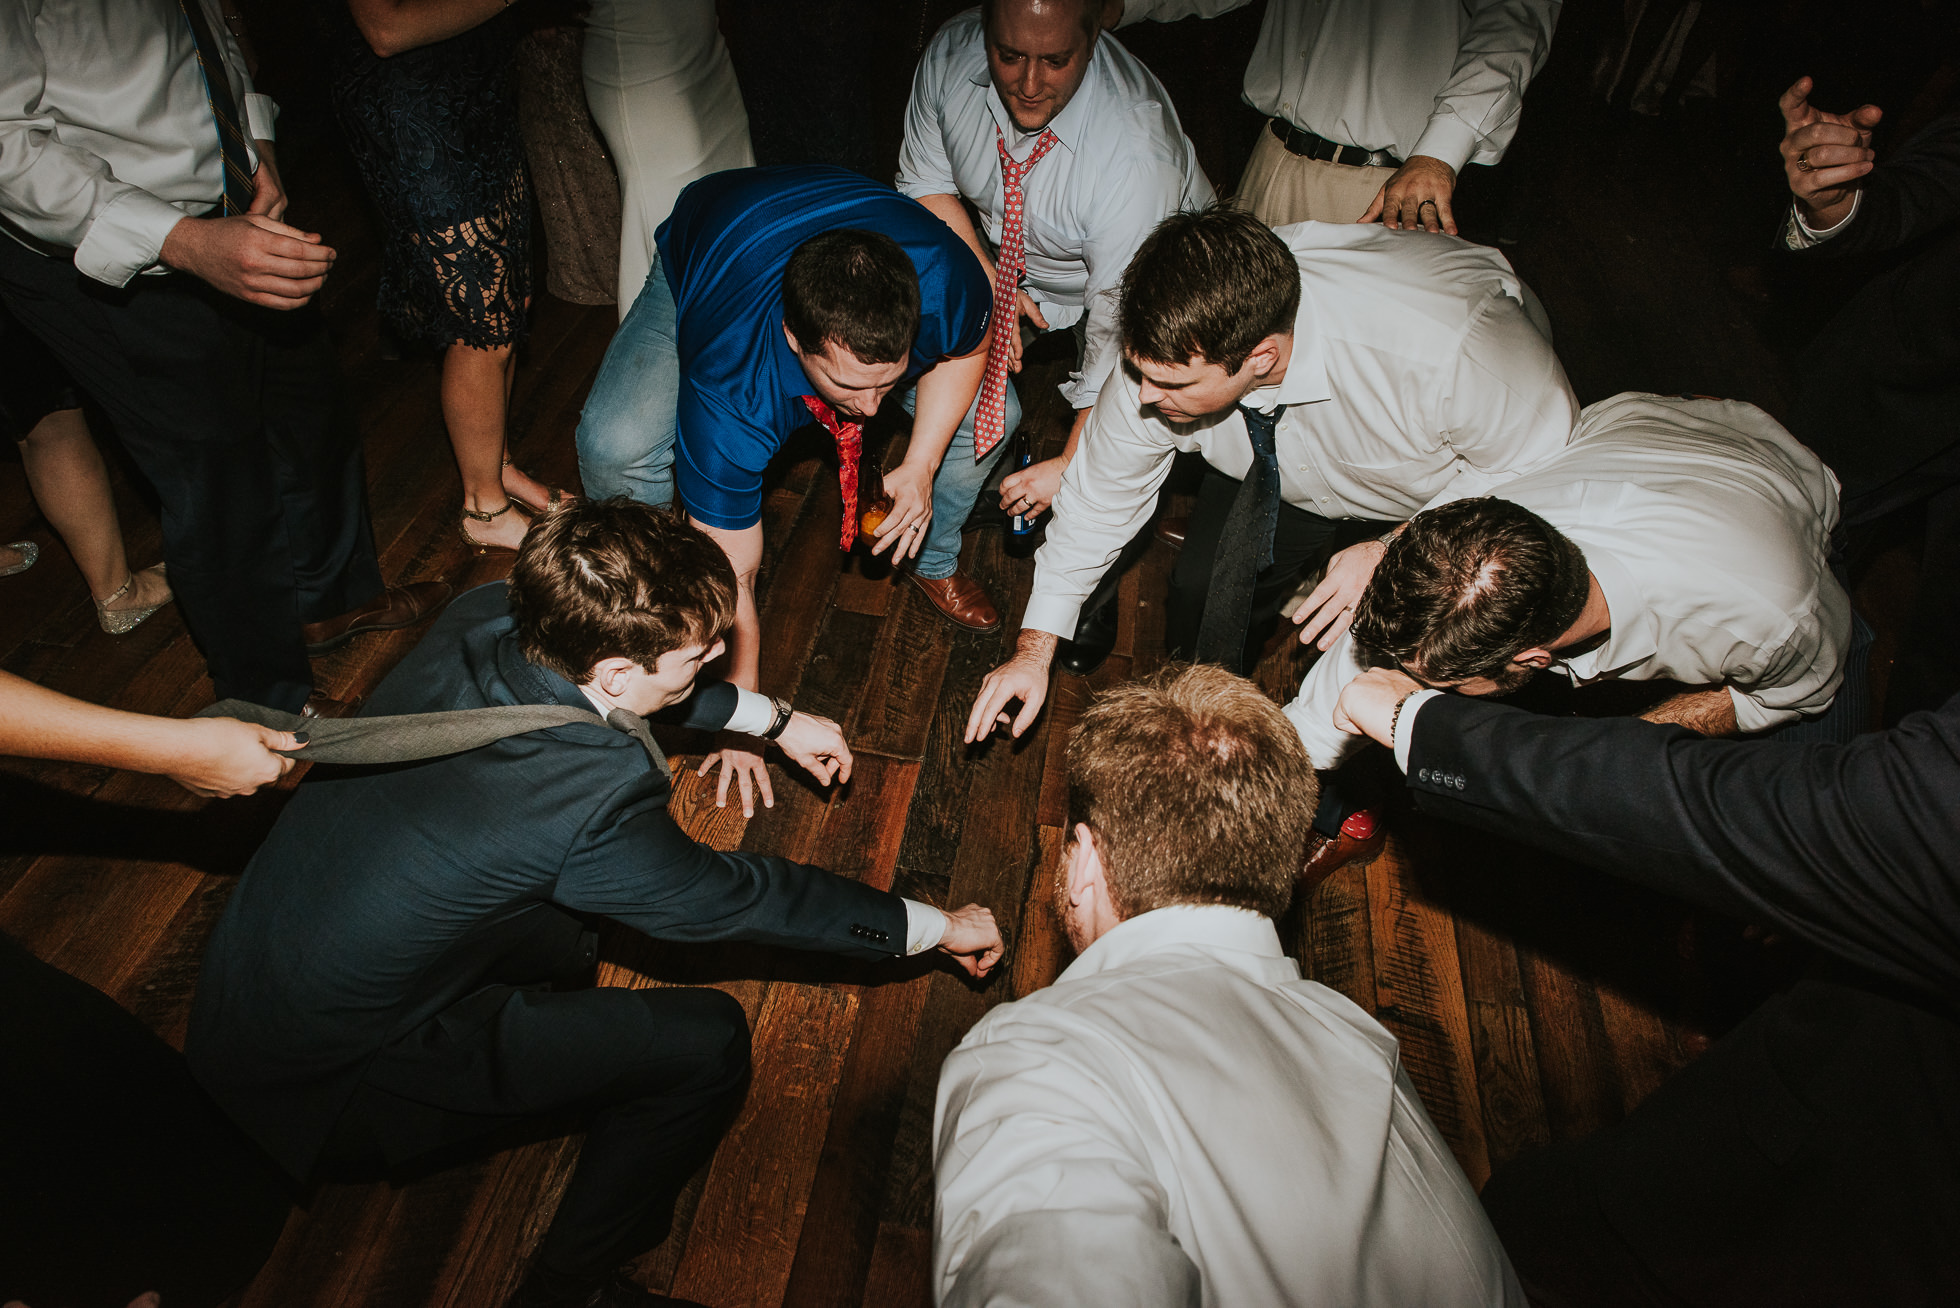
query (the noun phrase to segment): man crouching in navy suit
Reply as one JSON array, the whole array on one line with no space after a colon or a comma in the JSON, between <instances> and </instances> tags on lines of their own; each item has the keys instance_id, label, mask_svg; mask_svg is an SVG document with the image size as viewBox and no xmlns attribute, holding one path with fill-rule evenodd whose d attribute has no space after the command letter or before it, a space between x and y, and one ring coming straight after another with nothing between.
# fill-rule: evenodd
<instances>
[{"instance_id":1,"label":"man crouching in navy suit","mask_svg":"<svg viewBox=\"0 0 1960 1308\"><path fill-rule=\"evenodd\" d=\"M577 1112L588 1128L579 1164L514 1304L582 1306L664 1303L613 1271L666 1236L677 1194L738 1108L749 1071L748 1031L741 1006L717 989L551 988L585 975L596 959L595 915L671 941L742 940L877 959L938 947L981 976L1001 957L1000 936L989 911L973 906L947 913L784 858L714 851L691 840L669 816L670 776L640 737L593 722L535 731L418 764L317 770L297 792L245 872L208 946L185 1049L205 1089L295 1177L387 1165L475 1140L522 1120ZM669 718L703 730L729 726L770 737L819 781L848 778L851 757L836 724L722 682L695 689L698 670L719 655L735 609L735 581L723 551L696 528L656 508L618 500L572 504L542 519L521 549L511 579L463 595L376 692L368 716L514 705L559 705Z\"/></svg>"}]
</instances>

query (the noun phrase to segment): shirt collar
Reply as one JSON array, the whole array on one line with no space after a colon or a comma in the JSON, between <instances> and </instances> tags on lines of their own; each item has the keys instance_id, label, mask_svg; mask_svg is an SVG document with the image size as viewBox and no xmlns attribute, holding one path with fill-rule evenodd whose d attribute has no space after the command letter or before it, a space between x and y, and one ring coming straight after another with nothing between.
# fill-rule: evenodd
<instances>
[{"instance_id":1,"label":"shirt collar","mask_svg":"<svg viewBox=\"0 0 1960 1308\"><path fill-rule=\"evenodd\" d=\"M1239 965L1243 971L1268 971L1276 964L1292 970L1292 979L1298 979L1297 967L1284 955L1273 920L1252 910L1209 904L1205 905L1176 905L1154 910L1123 921L1099 938L1061 974L1060 981L1079 979L1119 968L1151 954L1192 946L1219 953L1225 962L1242 955Z\"/></svg>"},{"instance_id":2,"label":"shirt collar","mask_svg":"<svg viewBox=\"0 0 1960 1308\"><path fill-rule=\"evenodd\" d=\"M1603 550L1587 551L1586 566L1599 585L1609 611L1611 626L1606 641L1596 648L1561 661L1579 680L1592 680L1647 661L1658 653L1658 619L1633 577L1617 559Z\"/></svg>"},{"instance_id":3,"label":"shirt collar","mask_svg":"<svg viewBox=\"0 0 1960 1308\"><path fill-rule=\"evenodd\" d=\"M1315 315L1311 291L1303 280L1299 306L1294 323L1291 352L1285 375L1278 389L1278 402L1288 406L1329 401L1333 398L1327 379L1325 343L1313 326Z\"/></svg>"}]
</instances>

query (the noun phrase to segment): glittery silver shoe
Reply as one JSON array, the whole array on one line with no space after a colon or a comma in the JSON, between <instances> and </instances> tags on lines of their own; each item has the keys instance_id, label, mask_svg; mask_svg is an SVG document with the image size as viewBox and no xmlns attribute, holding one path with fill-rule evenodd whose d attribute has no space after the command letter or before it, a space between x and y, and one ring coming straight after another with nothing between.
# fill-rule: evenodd
<instances>
[{"instance_id":1,"label":"glittery silver shoe","mask_svg":"<svg viewBox=\"0 0 1960 1308\"><path fill-rule=\"evenodd\" d=\"M32 567L39 557L39 545L32 541L23 540L6 543L5 548L17 551L21 556L18 562L0 567L0 577L14 575L25 571Z\"/></svg>"},{"instance_id":2,"label":"glittery silver shoe","mask_svg":"<svg viewBox=\"0 0 1960 1308\"><path fill-rule=\"evenodd\" d=\"M134 629L175 598L170 596L155 604L131 609L112 609L108 606L130 591L140 573L134 574L105 601L97 601L95 605L102 630L112 635L125 634ZM154 573L160 578L164 576L166 564L160 563L141 571Z\"/></svg>"}]
</instances>

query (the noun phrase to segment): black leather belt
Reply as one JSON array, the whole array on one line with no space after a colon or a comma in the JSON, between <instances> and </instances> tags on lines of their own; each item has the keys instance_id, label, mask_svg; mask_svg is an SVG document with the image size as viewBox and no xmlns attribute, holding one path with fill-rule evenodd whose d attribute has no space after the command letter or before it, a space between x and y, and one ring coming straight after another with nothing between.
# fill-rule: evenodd
<instances>
[{"instance_id":1,"label":"black leather belt","mask_svg":"<svg viewBox=\"0 0 1960 1308\"><path fill-rule=\"evenodd\" d=\"M1398 167L1404 162L1386 150L1370 151L1356 146L1344 145L1297 127L1278 117L1268 120L1273 134L1291 154L1353 166Z\"/></svg>"}]
</instances>

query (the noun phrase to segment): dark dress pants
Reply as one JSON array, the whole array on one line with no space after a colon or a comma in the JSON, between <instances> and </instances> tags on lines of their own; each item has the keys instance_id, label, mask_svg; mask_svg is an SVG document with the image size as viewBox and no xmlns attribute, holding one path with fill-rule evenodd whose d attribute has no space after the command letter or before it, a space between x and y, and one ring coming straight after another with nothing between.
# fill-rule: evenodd
<instances>
[{"instance_id":1,"label":"dark dress pants","mask_svg":"<svg viewBox=\"0 0 1960 1308\"><path fill-rule=\"evenodd\" d=\"M251 1279L275 1245L290 1210L289 1184L276 1166L222 1114L191 1077L182 1056L104 994L32 956L11 938L0 934L0 1214L0 1300L72 1308L122 1308L143 1291L155 1290L170 1308L213 1308Z\"/></svg>"},{"instance_id":2,"label":"dark dress pants","mask_svg":"<svg viewBox=\"0 0 1960 1308\"><path fill-rule=\"evenodd\" d=\"M1733 1305L1933 1305L1960 1302L1960 1260L1951 1234L1960 1221L1960 1023L1910 999L1820 977L1776 996L1645 1100L1625 1120L1590 1137L1525 1154L1495 1171L1482 1201L1534 1304L1542 1308L1728 1308Z\"/></svg>"},{"instance_id":3,"label":"dark dress pants","mask_svg":"<svg viewBox=\"0 0 1960 1308\"><path fill-rule=\"evenodd\" d=\"M1282 502L1275 531L1272 564L1257 577L1245 646L1232 672L1248 672L1275 628L1280 609L1308 571L1323 564L1338 548L1380 535L1391 523L1333 520ZM1221 535L1241 482L1208 466L1187 526L1186 537L1171 575L1166 617L1166 642L1171 659L1190 660L1195 647ZM1337 835L1342 821L1361 804L1345 793L1334 772L1321 777L1321 797L1313 828L1325 836Z\"/></svg>"},{"instance_id":4,"label":"dark dress pants","mask_svg":"<svg viewBox=\"0 0 1960 1308\"><path fill-rule=\"evenodd\" d=\"M424 1154L448 1155L522 1123L577 1116L587 1129L578 1164L536 1258L547 1274L573 1282L598 1280L666 1237L676 1199L695 1169L709 1156L740 1103L749 1072L749 1034L742 1006L721 990L680 988L547 990L538 977L564 973L563 960L590 967L594 940L563 912L544 905L531 911L530 937L491 966L484 985L380 1050L337 1124L325 1164L329 1171L382 1163L392 1166Z\"/></svg>"},{"instance_id":5,"label":"dark dress pants","mask_svg":"<svg viewBox=\"0 0 1960 1308\"><path fill-rule=\"evenodd\" d=\"M69 262L46 257L0 237L0 300L112 417L121 442L159 495L166 562L180 613L208 663L217 694L297 712L311 688L311 672L298 627L346 612L380 595L382 584L369 523L359 440L322 321L312 308L283 312L247 306L184 274L138 277L120 291L80 275Z\"/></svg>"}]
</instances>

